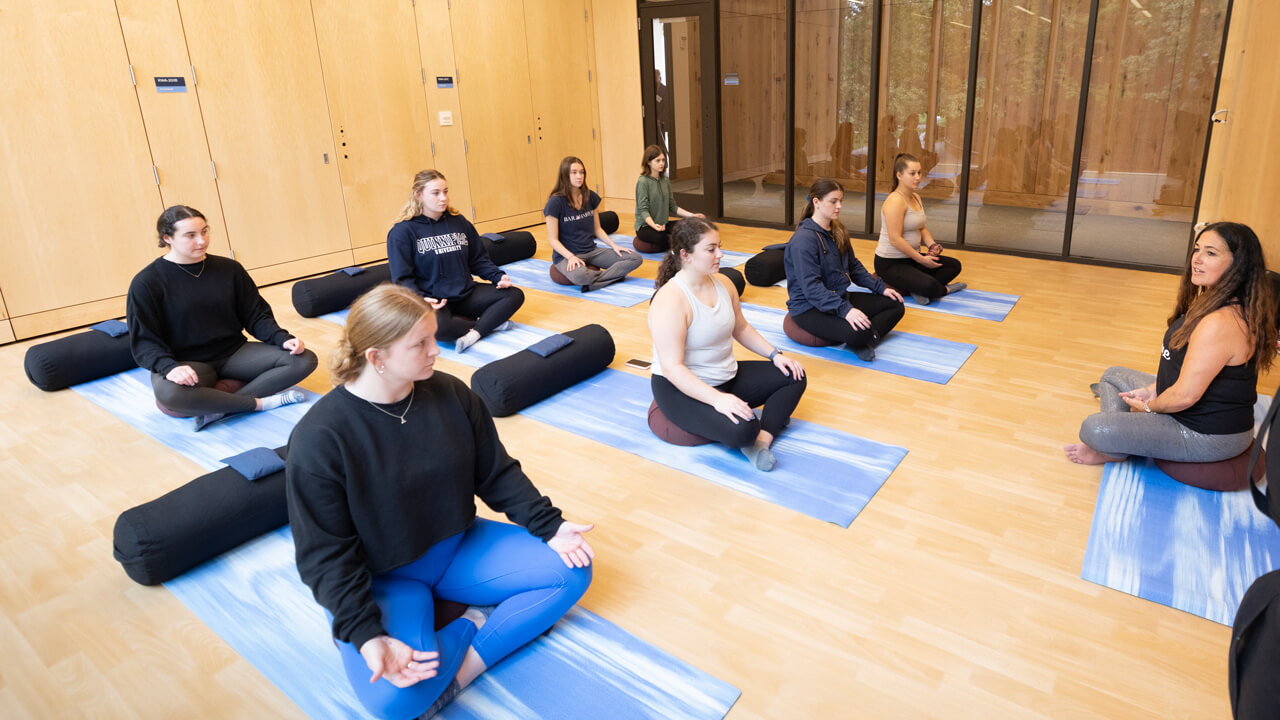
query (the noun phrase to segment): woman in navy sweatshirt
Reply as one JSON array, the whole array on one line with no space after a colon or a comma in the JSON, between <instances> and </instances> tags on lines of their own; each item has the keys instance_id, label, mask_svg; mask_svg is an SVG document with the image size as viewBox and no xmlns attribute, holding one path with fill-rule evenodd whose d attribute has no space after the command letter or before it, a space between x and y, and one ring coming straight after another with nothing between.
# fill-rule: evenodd
<instances>
[{"instance_id":1,"label":"woman in navy sweatshirt","mask_svg":"<svg viewBox=\"0 0 1280 720\"><path fill-rule=\"evenodd\" d=\"M472 224L449 205L447 180L438 170L428 169L415 175L410 198L402 210L399 220L387 234L387 251L392 281L422 295L437 312L439 340L455 340L455 351L464 352L484 336L507 327L507 322L523 303L524 294L490 259ZM473 274L493 284L481 284L474 281Z\"/></svg>"},{"instance_id":2,"label":"woman in navy sweatshirt","mask_svg":"<svg viewBox=\"0 0 1280 720\"><path fill-rule=\"evenodd\" d=\"M843 188L837 181L821 177L811 186L801 222L785 249L784 263L788 284L788 311L797 325L816 336L848 345L861 360L870 361L875 359L874 346L900 321L904 313L902 296L868 271L855 256L846 230L838 220L843 198ZM867 293L848 291L852 283L871 291Z\"/></svg>"}]
</instances>

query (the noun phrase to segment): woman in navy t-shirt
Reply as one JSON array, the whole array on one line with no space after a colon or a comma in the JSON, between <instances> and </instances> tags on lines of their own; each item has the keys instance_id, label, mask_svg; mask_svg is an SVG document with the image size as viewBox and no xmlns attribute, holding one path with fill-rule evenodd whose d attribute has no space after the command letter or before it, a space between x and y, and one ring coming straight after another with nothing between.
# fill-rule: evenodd
<instances>
[{"instance_id":1,"label":"woman in navy t-shirt","mask_svg":"<svg viewBox=\"0 0 1280 720\"><path fill-rule=\"evenodd\" d=\"M473 225L449 206L447 181L438 170L428 169L415 175L411 196L402 210L400 219L387 234L387 251L392 281L422 295L435 309L438 321L437 340L455 340L455 351L464 352L482 337L507 327L507 322L524 301L523 293L499 267L492 262ZM488 280L491 284L474 282L472 275Z\"/></svg>"},{"instance_id":2,"label":"woman in navy t-shirt","mask_svg":"<svg viewBox=\"0 0 1280 720\"><path fill-rule=\"evenodd\" d=\"M556 269L584 292L597 289L618 281L640 266L643 260L632 249L619 247L602 229L597 209L601 201L598 195L588 189L585 180L585 166L579 158L569 155L562 160L556 185L549 197L544 209L548 238L553 250L552 262ZM596 244L597 238L608 247L601 247Z\"/></svg>"}]
</instances>

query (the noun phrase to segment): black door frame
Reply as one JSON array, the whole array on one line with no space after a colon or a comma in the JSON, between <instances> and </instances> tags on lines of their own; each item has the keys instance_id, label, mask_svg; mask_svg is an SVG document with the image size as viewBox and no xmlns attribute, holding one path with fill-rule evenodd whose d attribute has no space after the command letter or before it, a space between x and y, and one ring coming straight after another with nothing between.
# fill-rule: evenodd
<instances>
[{"instance_id":1,"label":"black door frame","mask_svg":"<svg viewBox=\"0 0 1280 720\"><path fill-rule=\"evenodd\" d=\"M702 86L701 98L702 134L702 174L703 190L701 194L673 193L679 207L720 219L722 213L719 120L720 97L719 68L717 6L710 0L691 0L686 2L669 2L639 5L637 26L640 42L641 81L644 135L646 144L660 144L650 118L656 114L655 99L656 89L652 71L655 66L653 44L653 20L672 17L698 17L699 32ZM667 88L674 88L675 82L668 66ZM672 171L668 163L668 174Z\"/></svg>"}]
</instances>

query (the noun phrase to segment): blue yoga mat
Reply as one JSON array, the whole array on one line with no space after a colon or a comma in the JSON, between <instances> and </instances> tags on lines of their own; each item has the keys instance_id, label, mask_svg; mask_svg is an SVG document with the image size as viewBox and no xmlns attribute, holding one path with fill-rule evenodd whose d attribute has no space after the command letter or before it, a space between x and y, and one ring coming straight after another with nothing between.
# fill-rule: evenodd
<instances>
[{"instance_id":1,"label":"blue yoga mat","mask_svg":"<svg viewBox=\"0 0 1280 720\"><path fill-rule=\"evenodd\" d=\"M1082 570L1083 579L1230 626L1243 595L1256 578L1280 566L1280 529L1255 507L1249 490L1224 494L1188 486L1171 479L1148 458L1132 458L1120 463L1108 463L1104 469Z\"/></svg>"},{"instance_id":2,"label":"blue yoga mat","mask_svg":"<svg viewBox=\"0 0 1280 720\"><path fill-rule=\"evenodd\" d=\"M736 267L746 263L752 256L750 254L722 249L723 257L720 264L722 268ZM611 237L618 246L634 249L634 236L619 234L612 234ZM665 255L663 252L653 253L636 252L646 259L661 262Z\"/></svg>"},{"instance_id":3,"label":"blue yoga mat","mask_svg":"<svg viewBox=\"0 0 1280 720\"><path fill-rule=\"evenodd\" d=\"M551 262L530 258L502 266L503 270L510 276L515 284L521 287L623 307L630 307L649 300L654 293L653 280L641 278L629 277L600 289L584 293L578 287L561 285L554 282L548 274Z\"/></svg>"},{"instance_id":4,"label":"blue yoga mat","mask_svg":"<svg viewBox=\"0 0 1280 720\"><path fill-rule=\"evenodd\" d=\"M601 373L523 411L523 415L767 501L847 528L908 452L905 448L872 441L821 425L795 420L772 446L779 463L771 473L757 472L739 451L716 444L693 447L672 446L656 437L648 428L647 415L652 398L649 378L607 368ZM608 398L608 411L602 411L601 402Z\"/></svg>"},{"instance_id":5,"label":"blue yoga mat","mask_svg":"<svg viewBox=\"0 0 1280 720\"><path fill-rule=\"evenodd\" d=\"M517 651L479 678L437 717L447 720L506 718L700 718L720 720L741 695L736 688L633 636L581 607L574 607L551 631ZM286 526L225 554L172 581L165 586L312 718L370 718L356 700L347 679L325 615L297 574L291 530Z\"/></svg>"},{"instance_id":6,"label":"blue yoga mat","mask_svg":"<svg viewBox=\"0 0 1280 720\"><path fill-rule=\"evenodd\" d=\"M291 430L319 396L302 388L294 387L306 396L306 401L281 407L271 411L242 413L214 423L197 433L192 430L193 420L167 417L157 409L151 384L151 372L141 368L135 369L72 387L75 391L142 432L154 438L208 470L218 469L225 465L219 460L256 447L275 448L286 444Z\"/></svg>"},{"instance_id":7,"label":"blue yoga mat","mask_svg":"<svg viewBox=\"0 0 1280 720\"><path fill-rule=\"evenodd\" d=\"M933 300L927 305L921 305L914 300L910 294L902 294L907 307L917 309L953 315L1000 322L1004 320L1021 297L1017 295L970 289L965 290ZM871 292L865 288L855 284L848 287L849 292Z\"/></svg>"},{"instance_id":8,"label":"blue yoga mat","mask_svg":"<svg viewBox=\"0 0 1280 720\"><path fill-rule=\"evenodd\" d=\"M850 350L841 345L825 347L810 347L794 342L783 331L784 310L743 303L741 307L746 320L775 346L791 353L809 356L945 385L963 365L976 349L976 345L940 339L893 330L876 348L876 359L871 362L863 362Z\"/></svg>"},{"instance_id":9,"label":"blue yoga mat","mask_svg":"<svg viewBox=\"0 0 1280 720\"><path fill-rule=\"evenodd\" d=\"M511 329L494 333L481 339L464 353L456 353L454 342L440 342L441 358L478 368L493 361L506 357L526 348L544 338L557 333L532 326L512 322ZM345 325L349 309L320 316L320 318L340 325Z\"/></svg>"}]
</instances>

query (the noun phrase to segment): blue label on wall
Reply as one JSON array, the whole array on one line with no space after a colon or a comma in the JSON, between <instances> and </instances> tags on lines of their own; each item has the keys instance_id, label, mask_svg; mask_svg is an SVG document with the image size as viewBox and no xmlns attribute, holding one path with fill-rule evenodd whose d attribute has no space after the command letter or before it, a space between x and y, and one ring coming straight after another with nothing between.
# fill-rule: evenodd
<instances>
[{"instance_id":1,"label":"blue label on wall","mask_svg":"<svg viewBox=\"0 0 1280 720\"><path fill-rule=\"evenodd\" d=\"M454 81L452 76L436 76L437 88L454 88Z\"/></svg>"},{"instance_id":2,"label":"blue label on wall","mask_svg":"<svg viewBox=\"0 0 1280 720\"><path fill-rule=\"evenodd\" d=\"M181 76L171 77L154 77L157 92L164 93L183 93L187 92L185 77Z\"/></svg>"}]
</instances>

